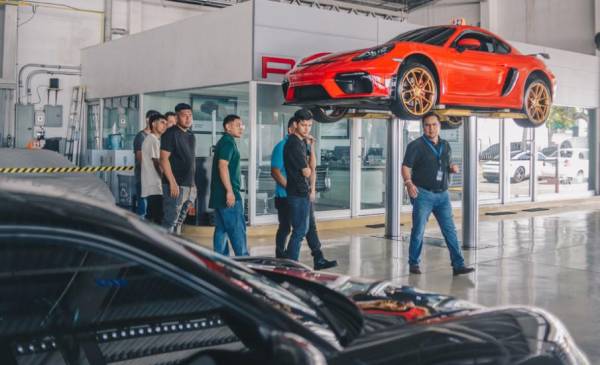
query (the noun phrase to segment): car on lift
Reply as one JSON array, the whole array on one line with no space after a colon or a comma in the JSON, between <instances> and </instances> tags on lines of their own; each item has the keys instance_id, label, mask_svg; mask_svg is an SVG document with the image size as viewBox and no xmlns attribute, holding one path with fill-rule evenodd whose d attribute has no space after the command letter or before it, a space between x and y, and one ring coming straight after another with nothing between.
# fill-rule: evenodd
<instances>
[{"instance_id":1,"label":"car on lift","mask_svg":"<svg viewBox=\"0 0 600 365\"><path fill-rule=\"evenodd\" d=\"M3 364L90 364L181 364L185 365L258 364L315 365L334 364L555 364L588 365L588 361L559 320L543 310L527 307L512 307L485 309L441 295L421 293L422 299L412 317L396 315L406 310L410 291L386 282L375 285L357 280L343 281L348 293L363 288L363 294L378 296L371 304L350 299L340 290L334 290L304 273L285 275L257 271L144 222L131 213L100 201L82 202L76 194L38 185L30 188L5 184L0 190L0 354Z\"/></svg>"},{"instance_id":2,"label":"car on lift","mask_svg":"<svg viewBox=\"0 0 600 365\"><path fill-rule=\"evenodd\" d=\"M419 28L399 35L384 44L369 48L338 53L318 53L305 58L286 74L282 84L286 104L303 106L311 109L318 122L334 122L346 116L349 111L388 110L401 119L418 119L430 111L438 109L465 108L470 110L515 112L519 114L515 120L518 125L525 127L539 127L546 121L549 115L556 84L555 76L538 56L549 58L545 53L524 55L499 37L479 27L460 25L450 25Z\"/></svg>"},{"instance_id":3,"label":"car on lift","mask_svg":"<svg viewBox=\"0 0 600 365\"><path fill-rule=\"evenodd\" d=\"M511 152L511 156L508 171L511 183L519 183L530 178L531 151L527 150L525 151L515 151ZM500 167L499 155L496 156L482 165L482 173L483 177L487 182L494 183L499 183L499 165ZM545 155L541 152L537 152L537 157L536 164L538 173L542 176L542 172L546 170L550 165Z\"/></svg>"}]
</instances>

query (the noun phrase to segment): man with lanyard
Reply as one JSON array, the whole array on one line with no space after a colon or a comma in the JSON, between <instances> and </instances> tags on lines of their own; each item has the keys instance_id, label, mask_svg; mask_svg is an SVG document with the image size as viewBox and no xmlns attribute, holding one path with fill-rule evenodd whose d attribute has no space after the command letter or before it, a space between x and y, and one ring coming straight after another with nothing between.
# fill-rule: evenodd
<instances>
[{"instance_id":1,"label":"man with lanyard","mask_svg":"<svg viewBox=\"0 0 600 365\"><path fill-rule=\"evenodd\" d=\"M402 176L413 206L412 215L412 226L409 250L409 270L411 274L422 274L419 265L425 227L431 213L433 213L440 227L449 251L454 275L466 274L474 271L474 268L466 267L458 241L452 214L452 208L448 191L448 181L450 173L458 173L459 169L458 165L450 164L451 152L449 143L439 137L441 125L439 118L435 113L431 112L424 115L422 119L423 136L409 143L407 147L402 167Z\"/></svg>"},{"instance_id":2,"label":"man with lanyard","mask_svg":"<svg viewBox=\"0 0 600 365\"><path fill-rule=\"evenodd\" d=\"M303 110L299 110L288 122L288 134L274 148L272 152L271 167L271 175L276 182L275 201L275 206L277 210L279 224L276 235L276 249L275 254L277 258L285 258L286 242L287 238L291 230L291 221L290 210L288 206L286 189L287 183L287 176L284 164L284 148L289 137L289 135L294 134L296 124L299 117L308 117L310 116L302 114ZM314 270L321 270L337 266L337 260L326 260L321 249L321 244L318 236L314 214L314 205L311 200L309 223L308 231L306 237L313 258ZM310 155L313 151L309 151L306 155ZM311 115L309 119L313 119Z\"/></svg>"}]
</instances>

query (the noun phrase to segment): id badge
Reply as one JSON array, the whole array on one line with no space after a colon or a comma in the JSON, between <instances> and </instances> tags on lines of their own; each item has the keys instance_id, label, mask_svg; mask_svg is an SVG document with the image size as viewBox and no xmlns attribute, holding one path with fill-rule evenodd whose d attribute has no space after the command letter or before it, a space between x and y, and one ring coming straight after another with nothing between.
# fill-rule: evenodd
<instances>
[{"instance_id":1,"label":"id badge","mask_svg":"<svg viewBox=\"0 0 600 365\"><path fill-rule=\"evenodd\" d=\"M441 182L443 178L443 171L440 169L438 169L436 179L437 182Z\"/></svg>"}]
</instances>

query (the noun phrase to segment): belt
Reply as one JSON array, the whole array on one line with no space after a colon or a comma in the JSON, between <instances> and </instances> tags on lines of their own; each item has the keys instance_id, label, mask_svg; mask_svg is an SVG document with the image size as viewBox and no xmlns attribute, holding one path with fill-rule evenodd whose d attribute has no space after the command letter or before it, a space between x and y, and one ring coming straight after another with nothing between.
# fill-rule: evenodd
<instances>
[{"instance_id":1,"label":"belt","mask_svg":"<svg viewBox=\"0 0 600 365\"><path fill-rule=\"evenodd\" d=\"M448 189L429 189L422 187L418 186L418 188L434 193L442 193L446 191Z\"/></svg>"}]
</instances>

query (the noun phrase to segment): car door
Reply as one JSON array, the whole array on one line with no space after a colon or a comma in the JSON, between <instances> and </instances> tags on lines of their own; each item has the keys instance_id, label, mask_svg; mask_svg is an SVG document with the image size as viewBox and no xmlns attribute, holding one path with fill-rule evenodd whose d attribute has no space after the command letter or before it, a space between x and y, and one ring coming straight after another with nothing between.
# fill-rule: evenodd
<instances>
[{"instance_id":1,"label":"car door","mask_svg":"<svg viewBox=\"0 0 600 365\"><path fill-rule=\"evenodd\" d=\"M471 30L467 30L457 37L448 50L450 61L445 65L447 94L469 105L476 105L484 103L488 99L498 98L501 94L502 86L507 74L508 69L504 55L495 53L496 48L495 39L489 35ZM466 38L471 38L480 41L481 45L480 49L474 50L460 50L457 45L458 41Z\"/></svg>"},{"instance_id":2,"label":"car door","mask_svg":"<svg viewBox=\"0 0 600 365\"><path fill-rule=\"evenodd\" d=\"M56 231L53 236L29 238L0 239L0 293L2 312L0 323L0 356L3 364L92 364L129 363L143 365L163 363L179 363L199 352L217 349L233 354L246 348L226 322L230 322L222 305L209 294L196 291L156 269L125 258L101 247L93 248L88 245L81 245L71 237L61 237Z\"/></svg>"}]
</instances>

